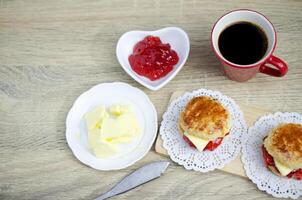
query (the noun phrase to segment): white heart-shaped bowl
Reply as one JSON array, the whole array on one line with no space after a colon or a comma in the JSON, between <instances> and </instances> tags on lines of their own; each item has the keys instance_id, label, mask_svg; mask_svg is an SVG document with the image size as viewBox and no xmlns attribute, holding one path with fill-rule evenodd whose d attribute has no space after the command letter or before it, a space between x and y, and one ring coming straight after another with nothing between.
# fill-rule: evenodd
<instances>
[{"instance_id":1,"label":"white heart-shaped bowl","mask_svg":"<svg viewBox=\"0 0 302 200\"><path fill-rule=\"evenodd\" d=\"M189 38L186 32L180 28L174 27L169 27L154 31L130 31L123 34L120 38L117 44L116 51L117 58L120 64L125 71L135 80L144 86L152 90L157 90L161 88L174 78L184 65L188 57L190 49L190 45ZM139 75L133 71L127 58L133 53L133 48L135 44L144 39L144 38L149 35L161 37L160 38L163 43L168 43L171 45L171 49L175 50L179 57L179 61L174 67L172 71L164 77L154 81L152 81L144 77Z\"/></svg>"}]
</instances>

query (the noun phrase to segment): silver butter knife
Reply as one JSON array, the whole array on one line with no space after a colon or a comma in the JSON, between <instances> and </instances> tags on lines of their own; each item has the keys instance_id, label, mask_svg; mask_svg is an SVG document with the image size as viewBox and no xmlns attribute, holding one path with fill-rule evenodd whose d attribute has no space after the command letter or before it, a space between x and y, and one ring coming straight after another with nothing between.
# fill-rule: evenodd
<instances>
[{"instance_id":1,"label":"silver butter knife","mask_svg":"<svg viewBox=\"0 0 302 200\"><path fill-rule=\"evenodd\" d=\"M118 183L110 190L97 198L94 200L102 200L123 193L132 189L136 187L154 179L160 177L163 172L165 172L165 171L170 163L166 161L156 161L158 162L153 162L143 166L127 176Z\"/></svg>"}]
</instances>

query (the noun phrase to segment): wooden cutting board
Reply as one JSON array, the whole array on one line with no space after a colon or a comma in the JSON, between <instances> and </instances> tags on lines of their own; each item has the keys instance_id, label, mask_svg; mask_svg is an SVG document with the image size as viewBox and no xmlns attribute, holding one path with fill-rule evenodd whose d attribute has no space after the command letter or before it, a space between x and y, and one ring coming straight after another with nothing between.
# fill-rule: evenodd
<instances>
[{"instance_id":1,"label":"wooden cutting board","mask_svg":"<svg viewBox=\"0 0 302 200\"><path fill-rule=\"evenodd\" d=\"M238 104L241 109L243 113L248 126L250 126L260 117L269 113L269 111L251 106L249 105ZM243 165L241 161L241 152L238 157L237 157L223 168L221 169L220 170L233 174L243 177L247 177L244 170ZM159 133L158 135L155 146L155 151L160 154L163 155L168 156L168 152L164 148L162 144L163 142ZM185 92L181 91L175 91L177 92L173 92L170 98L170 102L179 96L180 96Z\"/></svg>"}]
</instances>

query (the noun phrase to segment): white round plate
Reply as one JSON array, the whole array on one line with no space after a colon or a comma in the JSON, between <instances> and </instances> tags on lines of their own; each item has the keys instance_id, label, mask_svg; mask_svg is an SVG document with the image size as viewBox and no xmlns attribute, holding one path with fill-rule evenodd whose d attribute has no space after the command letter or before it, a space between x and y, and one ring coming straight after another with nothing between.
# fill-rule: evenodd
<instances>
[{"instance_id":1,"label":"white round plate","mask_svg":"<svg viewBox=\"0 0 302 200\"><path fill-rule=\"evenodd\" d=\"M105 83L97 85L93 87L79 96L74 103L67 116L66 123L66 138L68 144L76 158L85 164L95 169L102 170L116 170L128 167L143 157L150 149L155 139L157 132L157 114L154 106L146 94L140 90L125 83L116 82L114 83ZM123 144L122 149L118 154L110 158L102 159L95 157L88 147L87 134L88 136L84 117L85 113L99 105L104 105L107 107L114 104L129 105L132 107L139 122L141 132L139 137L135 139L129 144Z\"/></svg>"}]
</instances>

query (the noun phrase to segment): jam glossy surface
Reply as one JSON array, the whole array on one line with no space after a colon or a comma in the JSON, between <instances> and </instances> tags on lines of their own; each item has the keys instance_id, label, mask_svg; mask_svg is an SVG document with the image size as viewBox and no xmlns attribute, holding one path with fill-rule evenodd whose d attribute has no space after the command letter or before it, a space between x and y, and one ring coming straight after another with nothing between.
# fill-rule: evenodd
<instances>
[{"instance_id":1,"label":"jam glossy surface","mask_svg":"<svg viewBox=\"0 0 302 200\"><path fill-rule=\"evenodd\" d=\"M298 169L298 170L293 171L286 176L289 178L293 178L297 180L302 180L302 169Z\"/></svg>"},{"instance_id":2,"label":"jam glossy surface","mask_svg":"<svg viewBox=\"0 0 302 200\"><path fill-rule=\"evenodd\" d=\"M264 146L265 145L262 145L262 149L264 160L265 165L268 166L275 166L275 164L273 158L267 151Z\"/></svg>"},{"instance_id":3,"label":"jam glossy surface","mask_svg":"<svg viewBox=\"0 0 302 200\"><path fill-rule=\"evenodd\" d=\"M141 41L137 43L134 47L133 52L128 59L132 69L138 74L142 76L146 77L152 81L157 80L167 75L171 71L173 70L174 65L176 65L179 60L177 53L171 49L170 43L164 44L162 43L159 37L151 36L147 36Z\"/></svg>"},{"instance_id":4,"label":"jam glossy surface","mask_svg":"<svg viewBox=\"0 0 302 200\"><path fill-rule=\"evenodd\" d=\"M210 141L204 149L205 150L213 151L214 150L222 143L223 138L221 137L218 138L213 141Z\"/></svg>"}]
</instances>

